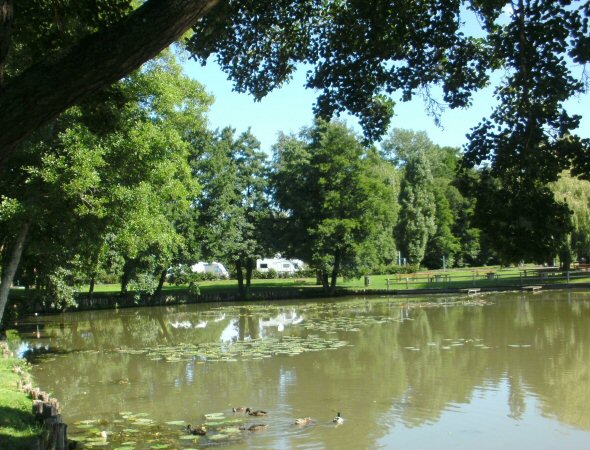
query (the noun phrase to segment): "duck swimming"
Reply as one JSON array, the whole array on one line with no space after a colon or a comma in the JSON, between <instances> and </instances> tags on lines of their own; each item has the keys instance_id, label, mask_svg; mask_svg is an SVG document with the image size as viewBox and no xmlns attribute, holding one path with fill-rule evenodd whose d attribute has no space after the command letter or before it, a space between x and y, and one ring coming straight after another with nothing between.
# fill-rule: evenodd
<instances>
[{"instance_id":1,"label":"duck swimming","mask_svg":"<svg viewBox=\"0 0 590 450\"><path fill-rule=\"evenodd\" d=\"M199 435L203 436L206 435L207 431L206 427L205 426L201 426L198 428L192 428L190 424L188 426L187 424L186 431L190 434L195 435Z\"/></svg>"},{"instance_id":2,"label":"duck swimming","mask_svg":"<svg viewBox=\"0 0 590 450\"><path fill-rule=\"evenodd\" d=\"M267 412L266 411L258 410L251 410L250 408L246 408L245 412L246 412L251 416L266 416L267 414Z\"/></svg>"},{"instance_id":3,"label":"duck swimming","mask_svg":"<svg viewBox=\"0 0 590 450\"><path fill-rule=\"evenodd\" d=\"M239 407L233 407L232 410L235 413L243 413L251 411L249 407L241 406Z\"/></svg>"},{"instance_id":4,"label":"duck swimming","mask_svg":"<svg viewBox=\"0 0 590 450\"><path fill-rule=\"evenodd\" d=\"M341 424L345 421L344 420L341 416L341 413L339 412L338 412L336 417L334 417L333 422L337 424Z\"/></svg>"},{"instance_id":5,"label":"duck swimming","mask_svg":"<svg viewBox=\"0 0 590 450\"><path fill-rule=\"evenodd\" d=\"M310 417L306 417L304 418L298 418L295 420L295 424L298 425L309 425L313 423L314 421Z\"/></svg>"},{"instance_id":6,"label":"duck swimming","mask_svg":"<svg viewBox=\"0 0 590 450\"><path fill-rule=\"evenodd\" d=\"M252 432L263 431L267 429L269 425L265 424L254 424L247 428L247 430Z\"/></svg>"}]
</instances>

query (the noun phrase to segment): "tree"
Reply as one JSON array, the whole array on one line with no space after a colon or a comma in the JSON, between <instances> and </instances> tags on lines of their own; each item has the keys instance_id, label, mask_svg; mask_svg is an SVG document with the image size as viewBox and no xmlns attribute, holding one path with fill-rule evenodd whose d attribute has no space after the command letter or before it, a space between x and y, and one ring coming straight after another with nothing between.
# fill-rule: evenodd
<instances>
[{"instance_id":1,"label":"tree","mask_svg":"<svg viewBox=\"0 0 590 450\"><path fill-rule=\"evenodd\" d=\"M569 260L575 259L587 261L590 261L590 182L573 177L567 172L563 172L557 182L550 184L556 199L564 199L572 213L572 223L573 227L570 234L564 238L564 245L559 252L561 261L565 264Z\"/></svg>"},{"instance_id":2,"label":"tree","mask_svg":"<svg viewBox=\"0 0 590 450\"><path fill-rule=\"evenodd\" d=\"M482 9L485 27L494 60L505 69L507 75L495 91L499 104L492 114L471 131L465 155L465 166L469 168L487 164L486 174L481 178L482 185L475 190L480 194L493 196L486 199L478 197L480 204L476 210L480 217L478 221L487 235L498 237L491 240L504 260L513 261L529 257L535 260L552 258L558 242L562 242L569 229L569 212L562 201L552 196L548 184L555 181L563 170L573 167L572 173L585 177L590 176L588 161L590 153L590 140L580 138L573 133L579 124L580 117L568 114L563 103L568 99L585 91L583 82L574 78L570 67L571 63L583 64L589 61L588 2L564 2L519 0L511 2L512 13L504 25L498 21L500 4ZM506 239L519 239L511 243Z\"/></svg>"},{"instance_id":3,"label":"tree","mask_svg":"<svg viewBox=\"0 0 590 450\"><path fill-rule=\"evenodd\" d=\"M367 272L385 259L391 260L394 252L393 234L395 191L388 178L378 169L378 156L373 150L365 148L351 131L339 123L328 123L319 121L313 128L303 131L299 137L281 135L274 149L272 183L278 208L282 213L285 236L290 244L291 252L316 268L326 293L333 293L339 275L355 276Z\"/></svg>"},{"instance_id":4,"label":"tree","mask_svg":"<svg viewBox=\"0 0 590 450\"><path fill-rule=\"evenodd\" d=\"M236 137L233 129L225 128L211 138L203 153L195 165L195 173L203 185L203 193L197 200L200 228L199 235L204 247L203 254L233 264L236 272L240 295L244 299L248 297L251 284L252 273L256 266L256 259L263 253L265 240L263 222L270 212L266 194L267 176L266 155L259 150L261 143L248 131Z\"/></svg>"},{"instance_id":5,"label":"tree","mask_svg":"<svg viewBox=\"0 0 590 450\"><path fill-rule=\"evenodd\" d=\"M42 51L28 65L7 81L0 92L0 127L3 131L0 135L0 160L5 160L27 136L56 117L68 108L97 93L133 71L146 61L154 57L180 37L216 4L218 0L149 0L133 12L127 14L129 2L124 0L105 0L98 3L89 20L95 25L82 31L72 31L72 45L61 48L52 41L45 43L43 34L30 42L28 38L14 33L24 39L12 43L11 49L23 43L39 46ZM10 31L12 25L27 24L25 16L21 17L17 8L15 15L8 14L0 24L3 40L1 47L5 47L12 37ZM47 3L38 16L30 19L48 20L48 15L53 15L52 1ZM4 59L0 61L0 67L6 67L8 60ZM108 12L112 8L120 13L115 15ZM0 53L6 59L10 51ZM11 73L13 68L7 67L6 72ZM82 6L78 11L86 12ZM40 25L36 22L31 28ZM79 16L71 19L78 20Z\"/></svg>"},{"instance_id":6,"label":"tree","mask_svg":"<svg viewBox=\"0 0 590 450\"><path fill-rule=\"evenodd\" d=\"M398 242L403 255L407 257L409 263L419 265L423 260L428 240L433 236L436 230L435 216L436 212L435 198L433 192L433 180L424 151L420 151L408 158L404 170L404 177L401 184L400 201L400 214L397 229Z\"/></svg>"},{"instance_id":7,"label":"tree","mask_svg":"<svg viewBox=\"0 0 590 450\"><path fill-rule=\"evenodd\" d=\"M430 181L416 180L417 183L427 183L421 186L409 186L410 181L406 179L405 189L420 190L431 193L433 201L434 215L434 232L428 236L424 253L424 264L430 268L436 268L453 265L461 251L461 242L460 235L466 233L473 236L472 230L460 230L460 224L470 225L465 209L465 200L455 186L457 168L461 158L459 149L435 145L428 137L425 132L415 132L410 130L394 129L381 144L381 154L402 170L419 160L428 167L431 177ZM409 218L405 215L398 225L399 238L403 240L409 238L405 233L404 228L416 225L404 223ZM407 203L404 215L409 212ZM465 219L461 222L457 222L460 217ZM407 249L409 244L402 245ZM416 233L416 229L411 232Z\"/></svg>"},{"instance_id":8,"label":"tree","mask_svg":"<svg viewBox=\"0 0 590 450\"><path fill-rule=\"evenodd\" d=\"M565 202L556 201L553 193L546 185L539 183L529 186L520 186L508 183L504 184L502 179L493 176L489 170L482 169L467 191L472 193L477 200L474 221L476 227L481 229L500 262L505 264L532 261L540 263L551 262L558 252L563 243L564 238L571 230L571 221L570 212Z\"/></svg>"},{"instance_id":9,"label":"tree","mask_svg":"<svg viewBox=\"0 0 590 450\"><path fill-rule=\"evenodd\" d=\"M589 60L588 2L579 1L519 0L511 3L514 12L505 25L502 20L505 2L455 1L406 2L402 6L386 1L371 2L299 0L281 2L241 0L218 3L214 0L148 0L133 12L127 0L104 0L94 3L80 2L68 24L84 17L88 26L70 30L50 2L31 3L45 7L23 19L23 7L12 14L12 0L2 0L0 68L11 74L0 95L0 158L4 159L26 136L70 106L123 77L195 25L187 44L196 59L204 62L213 53L235 83L236 90L252 92L257 99L288 80L299 62L315 65L308 79L308 86L322 91L315 112L327 118L346 109L359 117L370 140L383 134L393 110L392 93L399 93L403 102L432 84L443 86L444 100L452 107L469 106L471 92L487 84L490 70L503 66L509 71L505 88L497 90L502 105L492 119L504 135L506 130L519 131L510 139L496 139L489 120L472 133L471 161L484 160L501 141L523 144L503 146L508 151L496 153L506 166L542 166L556 160L546 151L533 151L541 141L555 142L545 131L558 130L557 137L574 128L577 119L559 111L563 100L580 91L582 86L572 79L566 58L582 64ZM586 172L588 142L575 138L566 146L548 146L573 161L580 171ZM40 33L19 33L18 28L41 30L40 23L51 23L53 28L71 31L66 47L60 40L48 40ZM43 49L17 72L9 68L11 50L30 47ZM468 37L461 31L465 7L475 13L483 27L483 38Z\"/></svg>"},{"instance_id":10,"label":"tree","mask_svg":"<svg viewBox=\"0 0 590 450\"><path fill-rule=\"evenodd\" d=\"M21 240L18 230L27 229L31 237L24 253L21 271L33 286L48 287L57 272L67 277L70 284L76 281L93 279L105 254L115 251L129 263L149 260L150 276L160 276L184 244L178 227L198 191L198 185L192 175L188 159L195 150L193 142L195 136L203 132L205 124L204 114L210 101L200 84L183 76L181 68L171 55L165 55L149 64L100 98L71 109L50 127L27 144L27 151L1 167L0 188L4 196L0 202L0 208L8 219L0 225L11 239L3 242L3 253L6 257L19 247ZM7 290L13 280L3 279L2 288ZM5 257L1 267L12 267ZM18 260L13 257L9 261L18 265ZM7 270L2 274L7 277L11 270Z\"/></svg>"}]
</instances>

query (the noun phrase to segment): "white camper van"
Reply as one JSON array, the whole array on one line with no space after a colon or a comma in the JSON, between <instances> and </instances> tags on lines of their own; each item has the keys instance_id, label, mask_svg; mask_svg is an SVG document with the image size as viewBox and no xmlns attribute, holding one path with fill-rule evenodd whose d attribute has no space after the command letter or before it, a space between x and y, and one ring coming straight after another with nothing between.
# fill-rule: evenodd
<instances>
[{"instance_id":1,"label":"white camper van","mask_svg":"<svg viewBox=\"0 0 590 450\"><path fill-rule=\"evenodd\" d=\"M272 269L279 273L286 273L293 274L299 270L303 268L303 262L300 260L290 260L282 258L278 255L274 258L270 258L258 259L256 263L256 269L260 272L267 272Z\"/></svg>"},{"instance_id":2,"label":"white camper van","mask_svg":"<svg viewBox=\"0 0 590 450\"><path fill-rule=\"evenodd\" d=\"M209 263L203 262L199 262L191 266L192 273L211 273L217 276L224 278L229 278L229 273L222 263L216 262Z\"/></svg>"}]
</instances>

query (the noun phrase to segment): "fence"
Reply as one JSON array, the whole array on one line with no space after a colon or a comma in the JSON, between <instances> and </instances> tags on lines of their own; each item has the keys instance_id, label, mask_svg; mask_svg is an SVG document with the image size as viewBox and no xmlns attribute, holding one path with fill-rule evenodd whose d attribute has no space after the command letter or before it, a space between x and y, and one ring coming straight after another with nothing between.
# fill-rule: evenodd
<instances>
[{"instance_id":1,"label":"fence","mask_svg":"<svg viewBox=\"0 0 590 450\"><path fill-rule=\"evenodd\" d=\"M419 288L423 289L466 288L472 286L488 287L505 286L524 286L534 284L545 286L550 285L567 285L583 279L590 281L590 273L584 270L563 270L553 267L523 269L517 272L513 270L506 271L498 270L475 270L468 274L463 274L440 272L428 272L409 274L400 274L393 278L386 278L386 291L403 289L410 290Z\"/></svg>"}]
</instances>

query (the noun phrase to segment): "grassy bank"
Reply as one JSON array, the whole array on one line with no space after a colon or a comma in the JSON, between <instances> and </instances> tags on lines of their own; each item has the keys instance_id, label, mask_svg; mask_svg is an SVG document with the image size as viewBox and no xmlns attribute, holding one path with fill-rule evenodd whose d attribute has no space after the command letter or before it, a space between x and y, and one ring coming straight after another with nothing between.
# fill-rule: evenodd
<instances>
[{"instance_id":1,"label":"grassy bank","mask_svg":"<svg viewBox=\"0 0 590 450\"><path fill-rule=\"evenodd\" d=\"M590 272L576 271L571 272L569 278L562 272L544 272L536 266L530 266L504 268L497 266L480 267L476 268L425 271L409 274L369 275L369 284L365 286L365 278L344 279L339 278L337 287L354 291L365 289L383 290L387 289L401 291L408 289L467 288L492 288L496 286L522 286L540 284L558 284L590 282ZM291 289L319 289L314 278L294 278L282 279L252 279L252 291ZM233 280L220 280L216 281L204 281L199 284L200 291L204 293L237 291L237 282ZM96 292L118 292L120 288L119 284L96 285ZM186 286L165 285L164 291L180 291L185 290ZM86 290L82 287L81 292Z\"/></svg>"},{"instance_id":2,"label":"grassy bank","mask_svg":"<svg viewBox=\"0 0 590 450\"><path fill-rule=\"evenodd\" d=\"M22 381L23 373L17 373L18 368L26 370L24 362L20 360L9 350L11 346L5 341L0 341L0 449L27 449L34 448L41 431L32 413L32 400L28 395L18 389L17 385L20 379Z\"/></svg>"}]
</instances>

